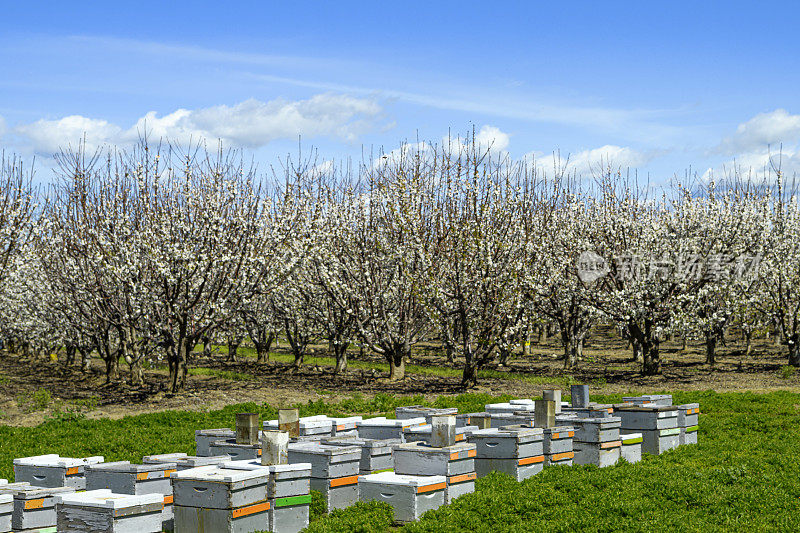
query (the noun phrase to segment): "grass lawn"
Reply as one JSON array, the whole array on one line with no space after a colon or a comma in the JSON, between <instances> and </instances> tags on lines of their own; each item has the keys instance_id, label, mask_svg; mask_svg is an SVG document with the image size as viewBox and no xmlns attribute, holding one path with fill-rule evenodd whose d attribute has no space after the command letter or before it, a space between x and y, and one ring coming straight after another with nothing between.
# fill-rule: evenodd
<instances>
[{"instance_id":1,"label":"grass lawn","mask_svg":"<svg viewBox=\"0 0 800 533\"><path fill-rule=\"evenodd\" d=\"M676 403L701 402L699 445L684 446L657 457L646 456L638 465L620 464L613 468L575 467L548 468L523 484L497 473L478 480L476 493L464 496L452 504L426 514L420 522L400 528L412 532L485 531L497 532L546 530L551 531L799 531L800 525L800 394L784 392L742 393L687 392L674 394ZM142 455L171 452L194 452L194 429L233 427L235 412L256 411L264 417L276 417L276 411L268 406L245 404L206 413L173 411L133 416L117 420L87 420L66 413L36 427L0 427L0 478L13 479L12 458L53 452L68 456L104 455L107 460L141 461ZM326 515L320 510L316 497L310 532L391 531L391 510L383 504L362 504ZM380 394L369 400L358 396L335 404L316 402L300 405L302 415L345 413L391 414L395 406L423 402L421 397L393 397ZM462 412L481 411L484 403L508 399L476 394L466 394L453 397L441 397L428 405L459 407ZM620 396L596 396L597 401L620 401Z\"/></svg>"}]
</instances>

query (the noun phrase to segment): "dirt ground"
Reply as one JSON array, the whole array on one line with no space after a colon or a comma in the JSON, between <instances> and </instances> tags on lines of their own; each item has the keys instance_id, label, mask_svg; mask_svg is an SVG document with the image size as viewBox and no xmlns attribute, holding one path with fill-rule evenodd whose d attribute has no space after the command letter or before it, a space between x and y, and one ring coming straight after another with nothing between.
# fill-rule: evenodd
<instances>
[{"instance_id":1,"label":"dirt ground","mask_svg":"<svg viewBox=\"0 0 800 533\"><path fill-rule=\"evenodd\" d=\"M165 371L146 371L144 387L133 387L126 383L124 372L121 381L106 384L100 361L94 361L90 372L84 374L55 361L23 360L14 355L0 354L0 425L34 425L60 411L78 411L91 418L100 417L120 418L127 415L171 409L212 410L231 404L252 401L278 406L321 399L336 401L358 393L368 397L377 393L399 394L422 394L429 398L440 395L461 393L458 376L411 374L402 382L388 382L381 371L356 369L339 376L332 375L330 367L307 365L296 372L289 371L288 365L277 363L258 365L252 359L242 358L236 363L226 362L223 357L196 358L192 366L231 371L251 375L249 380L224 379L213 375L190 375L185 392L173 395L167 392ZM583 359L574 370L564 371L557 339L535 343L529 356L518 354L505 368L494 365L488 368L509 374L508 378L483 379L473 392L504 393L522 397L540 395L543 388L565 388L570 375L574 383L589 383L593 393L647 392L683 390L750 391L790 390L800 391L800 375L786 366L786 349L769 340L757 340L750 357L744 358L744 345L730 340L718 350L717 362L714 367L705 364L703 346L690 344L685 351L679 343L662 344L662 376L643 377L622 340L598 334L587 342ZM413 365L448 366L440 352L423 348L414 354ZM365 359L372 362L382 362L375 356Z\"/></svg>"}]
</instances>

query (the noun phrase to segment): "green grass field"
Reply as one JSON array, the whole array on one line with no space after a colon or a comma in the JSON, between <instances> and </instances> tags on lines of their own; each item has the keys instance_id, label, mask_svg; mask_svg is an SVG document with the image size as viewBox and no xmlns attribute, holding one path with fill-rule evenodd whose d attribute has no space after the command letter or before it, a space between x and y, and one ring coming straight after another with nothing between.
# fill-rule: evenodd
<instances>
[{"instance_id":1,"label":"green grass field","mask_svg":"<svg viewBox=\"0 0 800 533\"><path fill-rule=\"evenodd\" d=\"M421 521L399 529L414 532L477 531L505 532L510 531L793 531L800 527L800 394L779 391L766 394L697 392L674 394L675 403L700 402L702 411L698 446L684 446L657 457L646 456L642 462L601 469L583 466L549 468L521 484L504 475L494 474L478 481L476 493L459 498L454 504L426 514ZM267 406L244 404L206 413L173 411L133 416L117 420L87 420L74 415L58 416L34 428L0 427L0 477L13 479L12 458L53 452L68 456L104 455L106 459L139 462L144 454L194 451L194 429L232 427L236 411L257 411L264 417L276 417L276 410ZM499 398L481 394L466 394L425 403L421 397L393 397L382 395L367 399L357 396L332 405L319 401L300 405L302 415L328 413L391 414L395 406L422 403L438 406L457 406L462 412L481 411L484 404ZM363 504L326 515L315 500L310 532L391 531L391 510L385 505ZM597 396L598 401L620 401L620 396Z\"/></svg>"}]
</instances>

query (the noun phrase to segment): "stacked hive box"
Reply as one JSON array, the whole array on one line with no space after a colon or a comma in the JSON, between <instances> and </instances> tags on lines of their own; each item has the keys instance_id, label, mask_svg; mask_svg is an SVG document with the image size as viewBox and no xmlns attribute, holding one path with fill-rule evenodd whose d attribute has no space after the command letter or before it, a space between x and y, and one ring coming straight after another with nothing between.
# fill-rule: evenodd
<instances>
[{"instance_id":1,"label":"stacked hive box","mask_svg":"<svg viewBox=\"0 0 800 533\"><path fill-rule=\"evenodd\" d=\"M601 467L613 466L620 459L621 447L620 432L621 418L617 417L589 418L582 418L578 417L570 420L574 428L573 446L574 450L574 463L579 464L594 464Z\"/></svg>"},{"instance_id":2,"label":"stacked hive box","mask_svg":"<svg viewBox=\"0 0 800 533\"><path fill-rule=\"evenodd\" d=\"M143 459L143 464L153 464L176 463L178 471L194 468L201 466L207 466L220 464L233 460L229 455L211 456L189 456L184 453L173 453L171 454L165 454L145 456Z\"/></svg>"},{"instance_id":3,"label":"stacked hive box","mask_svg":"<svg viewBox=\"0 0 800 533\"><path fill-rule=\"evenodd\" d=\"M490 427L495 428L499 428L512 425L533 425L535 417L534 411L505 412L496 412L490 414Z\"/></svg>"},{"instance_id":4,"label":"stacked hive box","mask_svg":"<svg viewBox=\"0 0 800 533\"><path fill-rule=\"evenodd\" d=\"M86 469L86 486L88 490L106 489L116 494L138 495L149 494L161 494L163 504L162 517L163 524L166 529L172 529L173 511L173 498L170 474L176 471L177 467L176 463L140 464L132 464L126 461L90 465Z\"/></svg>"},{"instance_id":5,"label":"stacked hive box","mask_svg":"<svg viewBox=\"0 0 800 533\"><path fill-rule=\"evenodd\" d=\"M216 456L227 455L233 460L249 460L258 459L261 455L262 451L259 443L249 444L238 444L234 438L232 439L220 440L212 442L209 446L209 456Z\"/></svg>"},{"instance_id":6,"label":"stacked hive box","mask_svg":"<svg viewBox=\"0 0 800 533\"><path fill-rule=\"evenodd\" d=\"M14 493L14 499L12 515L12 530L16 532L56 533L57 515L55 506L56 496L76 492L73 487L40 488L31 487L26 489L21 489Z\"/></svg>"},{"instance_id":7,"label":"stacked hive box","mask_svg":"<svg viewBox=\"0 0 800 533\"><path fill-rule=\"evenodd\" d=\"M315 415L317 416L303 417L299 419L299 437L309 437L317 440L332 435L336 430L333 420L324 415ZM263 423L264 430L279 430L279 420L268 420Z\"/></svg>"},{"instance_id":8,"label":"stacked hive box","mask_svg":"<svg viewBox=\"0 0 800 533\"><path fill-rule=\"evenodd\" d=\"M260 461L233 461L223 464L224 468L256 471L265 469L269 471L266 494L269 505L269 516L270 530L279 533L296 533L307 527L309 523L309 511L311 499L310 486L311 464L305 463L270 465L262 465Z\"/></svg>"},{"instance_id":9,"label":"stacked hive box","mask_svg":"<svg viewBox=\"0 0 800 533\"><path fill-rule=\"evenodd\" d=\"M235 431L228 429L204 429L195 431L196 451L196 456L211 456L210 446L213 442L231 439L235 439Z\"/></svg>"},{"instance_id":10,"label":"stacked hive box","mask_svg":"<svg viewBox=\"0 0 800 533\"><path fill-rule=\"evenodd\" d=\"M623 407L616 410L616 415L622 418L621 432L626 434L633 433L641 433L643 438L642 451L646 453L657 455L678 446L680 431L677 425L678 415L678 408L673 406L657 406L650 404L644 404L631 407Z\"/></svg>"},{"instance_id":11,"label":"stacked hive box","mask_svg":"<svg viewBox=\"0 0 800 533\"><path fill-rule=\"evenodd\" d=\"M476 455L476 445L471 443L460 443L440 448L431 446L421 442L400 444L394 448L394 470L397 475L423 476L434 475L446 477L445 503L449 504L454 499L464 494L474 491L476 475L474 459Z\"/></svg>"},{"instance_id":12,"label":"stacked hive box","mask_svg":"<svg viewBox=\"0 0 800 533\"><path fill-rule=\"evenodd\" d=\"M574 454L573 442L574 430L573 426L557 426L550 428L543 428L543 440L544 462L544 466L569 466L573 464Z\"/></svg>"},{"instance_id":13,"label":"stacked hive box","mask_svg":"<svg viewBox=\"0 0 800 533\"><path fill-rule=\"evenodd\" d=\"M403 430L403 442L424 442L431 445L432 426L429 422L423 425L410 427ZM455 441L460 442L465 441L465 437L473 431L478 429L477 426L462 426L460 427L456 427Z\"/></svg>"},{"instance_id":14,"label":"stacked hive box","mask_svg":"<svg viewBox=\"0 0 800 533\"><path fill-rule=\"evenodd\" d=\"M532 400L528 400L524 402L518 400L514 401L511 402L486 404L485 409L486 412L493 416L497 414L512 414L524 412L534 413L534 405Z\"/></svg>"},{"instance_id":15,"label":"stacked hive box","mask_svg":"<svg viewBox=\"0 0 800 533\"><path fill-rule=\"evenodd\" d=\"M678 410L679 445L690 444L697 444L697 438L699 426L699 413L700 411L698 402L690 404L685 404L677 406Z\"/></svg>"},{"instance_id":16,"label":"stacked hive box","mask_svg":"<svg viewBox=\"0 0 800 533\"><path fill-rule=\"evenodd\" d=\"M401 443L401 439L383 439L379 440L371 439L362 439L358 437L334 437L320 441L324 444L344 446L359 446L361 449L361 457L359 465L359 475L367 475L393 469L392 452L392 447Z\"/></svg>"},{"instance_id":17,"label":"stacked hive box","mask_svg":"<svg viewBox=\"0 0 800 533\"><path fill-rule=\"evenodd\" d=\"M162 529L162 512L163 502L158 494L132 495L115 494L108 490L96 490L56 496L57 532L84 533L160 533Z\"/></svg>"},{"instance_id":18,"label":"stacked hive box","mask_svg":"<svg viewBox=\"0 0 800 533\"><path fill-rule=\"evenodd\" d=\"M469 442L476 445L475 469L477 476L482 477L495 470L509 474L519 482L541 471L544 463L543 432L542 428L534 428L519 426L509 426L504 428L495 428L473 431L469 438Z\"/></svg>"},{"instance_id":19,"label":"stacked hive box","mask_svg":"<svg viewBox=\"0 0 800 533\"><path fill-rule=\"evenodd\" d=\"M357 424L362 420L362 416L353 416L351 417L334 417L330 419L332 422L332 427L331 436L350 437L358 437Z\"/></svg>"},{"instance_id":20,"label":"stacked hive box","mask_svg":"<svg viewBox=\"0 0 800 533\"><path fill-rule=\"evenodd\" d=\"M13 502L14 499L13 494L0 494L0 533L7 533L12 531L12 524Z\"/></svg>"},{"instance_id":21,"label":"stacked hive box","mask_svg":"<svg viewBox=\"0 0 800 533\"><path fill-rule=\"evenodd\" d=\"M79 458L60 457L56 454L51 454L14 459L15 482L28 482L35 486L44 488L63 487L69 487L79 490L86 489L85 466L95 464L102 463L104 459L102 456Z\"/></svg>"},{"instance_id":22,"label":"stacked hive box","mask_svg":"<svg viewBox=\"0 0 800 533\"><path fill-rule=\"evenodd\" d=\"M643 396L631 397L623 397L623 402L628 402L636 405L651 404L658 406L672 406L673 399L671 395L641 395Z\"/></svg>"},{"instance_id":23,"label":"stacked hive box","mask_svg":"<svg viewBox=\"0 0 800 533\"><path fill-rule=\"evenodd\" d=\"M420 476L402 475L391 472L382 472L368 475L359 476L360 496L361 501L379 501L389 503L393 507L395 520L402 522L411 522L419 519L426 511L436 509L445 503L446 476Z\"/></svg>"},{"instance_id":24,"label":"stacked hive box","mask_svg":"<svg viewBox=\"0 0 800 533\"><path fill-rule=\"evenodd\" d=\"M403 406L395 408L395 417L399 420L406 420L420 418L425 418L425 423L430 424L432 416L447 415L457 415L457 408L431 408L418 405L414 405L412 406Z\"/></svg>"},{"instance_id":25,"label":"stacked hive box","mask_svg":"<svg viewBox=\"0 0 800 533\"><path fill-rule=\"evenodd\" d=\"M206 466L172 473L171 478L174 494L175 533L249 533L255 531L271 531L270 516L270 503L267 497L267 487L270 474L268 468L253 469L235 469L216 466Z\"/></svg>"},{"instance_id":26,"label":"stacked hive box","mask_svg":"<svg viewBox=\"0 0 800 533\"><path fill-rule=\"evenodd\" d=\"M310 487L325 495L328 510L350 507L359 500L358 486L358 476L361 458L361 448L357 446L328 445L317 442L298 442L289 444L288 451L288 459L290 464L299 463L311 463Z\"/></svg>"},{"instance_id":27,"label":"stacked hive box","mask_svg":"<svg viewBox=\"0 0 800 533\"><path fill-rule=\"evenodd\" d=\"M409 427L417 426L425 424L425 418L421 417L401 420L393 419L388 419L384 417L376 417L357 422L358 437L365 439L383 440L386 439L403 439L403 430Z\"/></svg>"},{"instance_id":28,"label":"stacked hive box","mask_svg":"<svg viewBox=\"0 0 800 533\"><path fill-rule=\"evenodd\" d=\"M627 434L621 434L620 439L622 443L620 457L630 463L635 463L641 461L641 456L643 439L641 433L631 433Z\"/></svg>"}]
</instances>

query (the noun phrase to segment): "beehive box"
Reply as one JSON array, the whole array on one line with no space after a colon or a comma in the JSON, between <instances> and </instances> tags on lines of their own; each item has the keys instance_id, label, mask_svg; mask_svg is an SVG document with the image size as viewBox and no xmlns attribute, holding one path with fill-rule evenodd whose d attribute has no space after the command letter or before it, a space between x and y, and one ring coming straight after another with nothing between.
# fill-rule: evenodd
<instances>
[{"instance_id":1,"label":"beehive box","mask_svg":"<svg viewBox=\"0 0 800 533\"><path fill-rule=\"evenodd\" d=\"M631 433L629 434L623 434L620 436L622 445L620 451L621 458L630 463L635 463L641 460L643 438L641 433Z\"/></svg>"},{"instance_id":2,"label":"beehive box","mask_svg":"<svg viewBox=\"0 0 800 533\"><path fill-rule=\"evenodd\" d=\"M332 427L331 436L358 436L357 427L357 423L364 419L360 416L352 416L350 417L333 417L330 419L332 422Z\"/></svg>"},{"instance_id":3,"label":"beehive box","mask_svg":"<svg viewBox=\"0 0 800 533\"><path fill-rule=\"evenodd\" d=\"M411 406L403 406L395 408L395 415L396 419L401 420L420 418L424 418L426 424L430 424L432 416L445 415L456 415L458 411L457 408L435 408L425 407L418 405Z\"/></svg>"},{"instance_id":4,"label":"beehive box","mask_svg":"<svg viewBox=\"0 0 800 533\"><path fill-rule=\"evenodd\" d=\"M359 465L359 474L364 475L391 469L393 468L392 447L401 443L401 439L383 439L379 440L369 439L362 439L358 437L334 437L321 441L324 444L329 444L349 446L359 446L361 449L361 457Z\"/></svg>"},{"instance_id":5,"label":"beehive box","mask_svg":"<svg viewBox=\"0 0 800 533\"><path fill-rule=\"evenodd\" d=\"M377 417L375 418L365 419L357 423L358 436L361 438L378 440L391 439L403 439L403 430L409 427L422 425L426 420L422 417L413 418L404 420L390 419L383 417Z\"/></svg>"},{"instance_id":6,"label":"beehive box","mask_svg":"<svg viewBox=\"0 0 800 533\"><path fill-rule=\"evenodd\" d=\"M542 471L544 465L545 455L541 455L523 458L476 458L475 463L476 473L479 478L487 475L493 471L497 471L505 473L511 476L520 482Z\"/></svg>"},{"instance_id":7,"label":"beehive box","mask_svg":"<svg viewBox=\"0 0 800 533\"><path fill-rule=\"evenodd\" d=\"M445 492L445 502L447 503L464 494L474 491L476 445L471 443L459 443L452 446L441 448L435 448L421 442L402 444L394 448L394 472L403 475L441 475L446 477L447 486Z\"/></svg>"},{"instance_id":8,"label":"beehive box","mask_svg":"<svg viewBox=\"0 0 800 533\"><path fill-rule=\"evenodd\" d=\"M485 411L491 415L504 413L511 414L521 412L528 412L532 414L534 410L533 402L529 404L525 403L516 403L505 402L501 403L485 404Z\"/></svg>"},{"instance_id":9,"label":"beehive box","mask_svg":"<svg viewBox=\"0 0 800 533\"><path fill-rule=\"evenodd\" d=\"M56 496L57 524L57 531L67 533L160 533L162 529L162 500L158 494L133 495L115 494L108 490L96 490Z\"/></svg>"},{"instance_id":10,"label":"beehive box","mask_svg":"<svg viewBox=\"0 0 800 533\"><path fill-rule=\"evenodd\" d=\"M226 455L230 456L231 460L250 460L260 458L262 452L260 444L237 444L234 439L228 439L212 442L209 446L209 455L214 456Z\"/></svg>"},{"instance_id":11,"label":"beehive box","mask_svg":"<svg viewBox=\"0 0 800 533\"><path fill-rule=\"evenodd\" d=\"M276 498L300 495L311 493L309 481L311 474L312 468L310 463L298 463L274 465L262 465L258 459L249 461L230 461L225 463L220 467L235 470L266 470L269 474L266 493L268 498Z\"/></svg>"},{"instance_id":12,"label":"beehive box","mask_svg":"<svg viewBox=\"0 0 800 533\"><path fill-rule=\"evenodd\" d=\"M609 417L599 418L574 418L570 422L574 429L574 433L573 440L576 442L593 443L601 443L615 441L619 440L621 421L620 417Z\"/></svg>"},{"instance_id":13,"label":"beehive box","mask_svg":"<svg viewBox=\"0 0 800 533\"><path fill-rule=\"evenodd\" d=\"M473 413L461 413L455 415L456 419L456 427L470 426L474 426L477 421L473 421L473 418L484 418L491 417L490 413L482 412L477 412Z\"/></svg>"},{"instance_id":14,"label":"beehive box","mask_svg":"<svg viewBox=\"0 0 800 533\"><path fill-rule=\"evenodd\" d=\"M57 517L55 505L55 496L75 492L73 487L57 487L55 488L34 488L24 489L15 493L12 514L12 527L14 531L37 530L50 530L55 533L57 522Z\"/></svg>"},{"instance_id":15,"label":"beehive box","mask_svg":"<svg viewBox=\"0 0 800 533\"><path fill-rule=\"evenodd\" d=\"M607 404L590 404L590 406L585 408L580 408L568 407L562 409L562 415L573 415L579 418L599 418L612 416L614 412L614 408L613 405Z\"/></svg>"},{"instance_id":16,"label":"beehive box","mask_svg":"<svg viewBox=\"0 0 800 533\"><path fill-rule=\"evenodd\" d=\"M206 466L172 473L171 477L174 493L175 533L243 533L262 530L270 531L270 503L268 499L267 489L270 473L267 467L255 469L235 469L216 466Z\"/></svg>"},{"instance_id":17,"label":"beehive box","mask_svg":"<svg viewBox=\"0 0 800 533\"><path fill-rule=\"evenodd\" d=\"M560 465L567 466L571 465L574 457L573 445L574 429L572 426L559 426L552 428L543 428L543 435L544 466L553 466Z\"/></svg>"},{"instance_id":18,"label":"beehive box","mask_svg":"<svg viewBox=\"0 0 800 533\"><path fill-rule=\"evenodd\" d=\"M602 467L614 466L620 458L621 454L621 440L616 441L598 442L588 442L574 441L574 463L579 465L592 464Z\"/></svg>"},{"instance_id":19,"label":"beehive box","mask_svg":"<svg viewBox=\"0 0 800 533\"><path fill-rule=\"evenodd\" d=\"M642 448L642 452L654 455L658 455L678 446L680 441L680 428L674 428L655 430L642 430L638 431L643 436ZM629 434L635 431L623 429L623 433Z\"/></svg>"},{"instance_id":20,"label":"beehive box","mask_svg":"<svg viewBox=\"0 0 800 533\"><path fill-rule=\"evenodd\" d=\"M235 438L235 431L227 428L221 429L204 429L195 431L196 451L196 456L208 456L213 455L210 451L210 446L213 442Z\"/></svg>"},{"instance_id":21,"label":"beehive box","mask_svg":"<svg viewBox=\"0 0 800 533\"><path fill-rule=\"evenodd\" d=\"M314 415L316 416L302 417L299 420L299 436L314 436L319 435L320 437L332 434L335 430L334 424L333 420L324 415ZM279 429L279 420L268 420L263 423L263 429L275 430Z\"/></svg>"},{"instance_id":22,"label":"beehive box","mask_svg":"<svg viewBox=\"0 0 800 533\"><path fill-rule=\"evenodd\" d=\"M0 533L7 533L12 531L12 522L13 504L14 498L12 494L0 494Z\"/></svg>"},{"instance_id":23,"label":"beehive box","mask_svg":"<svg viewBox=\"0 0 800 533\"><path fill-rule=\"evenodd\" d=\"M60 487L71 487L77 490L86 489L85 468L88 465L102 463L104 459L102 456L97 456L82 458L61 457L56 454L43 455L14 459L13 463L16 482L28 482L34 486L47 488Z\"/></svg>"},{"instance_id":24,"label":"beehive box","mask_svg":"<svg viewBox=\"0 0 800 533\"><path fill-rule=\"evenodd\" d=\"M439 508L445 503L445 496L446 478L442 476L422 476L402 475L391 472L383 472L359 477L359 485L361 489L360 501L379 501L388 503L393 507L395 520L401 522L410 522L418 520L425 512Z\"/></svg>"},{"instance_id":25,"label":"beehive box","mask_svg":"<svg viewBox=\"0 0 800 533\"><path fill-rule=\"evenodd\" d=\"M188 456L177 461L177 468L179 471L204 466L218 465L228 461L232 460L231 456L224 454L226 455L205 456L207 457L195 456Z\"/></svg>"},{"instance_id":26,"label":"beehive box","mask_svg":"<svg viewBox=\"0 0 800 533\"><path fill-rule=\"evenodd\" d=\"M17 491L33 488L38 488L33 486L27 482L9 483L5 479L6 483L0 483L0 495L5 494L9 494L13 496Z\"/></svg>"},{"instance_id":27,"label":"beehive box","mask_svg":"<svg viewBox=\"0 0 800 533\"><path fill-rule=\"evenodd\" d=\"M638 405L649 404L653 404L657 406L672 406L673 398L672 400L672 395L660 395L653 394L649 395L645 395L632 397L622 397L623 402L629 402Z\"/></svg>"},{"instance_id":28,"label":"beehive box","mask_svg":"<svg viewBox=\"0 0 800 533\"><path fill-rule=\"evenodd\" d=\"M162 513L162 520L164 528L171 528L173 523L173 507L172 488L169 475L177 470L177 463L132 464L127 461L96 464L86 468L87 490L107 489L116 494L140 495L145 494L158 494L162 495L163 508Z\"/></svg>"},{"instance_id":29,"label":"beehive box","mask_svg":"<svg viewBox=\"0 0 800 533\"><path fill-rule=\"evenodd\" d=\"M424 442L428 444L431 444L432 425L428 423L422 425L410 427L403 430L403 442ZM455 442L464 442L466 435L479 428L475 426L464 426L455 428Z\"/></svg>"},{"instance_id":30,"label":"beehive box","mask_svg":"<svg viewBox=\"0 0 800 533\"><path fill-rule=\"evenodd\" d=\"M301 495L280 497L270 499L270 521L271 527L270 531L277 533L296 533L308 527L309 523L311 497L310 493Z\"/></svg>"},{"instance_id":31,"label":"beehive box","mask_svg":"<svg viewBox=\"0 0 800 533\"><path fill-rule=\"evenodd\" d=\"M680 428L679 445L690 444L697 444L697 438L699 426L699 417L700 409L698 403L678 405L678 427Z\"/></svg>"},{"instance_id":32,"label":"beehive box","mask_svg":"<svg viewBox=\"0 0 800 533\"><path fill-rule=\"evenodd\" d=\"M678 408L673 406L638 405L633 407L624 407L616 410L614 413L622 419L621 426L622 430L628 432L632 431L637 432L641 430L656 430L678 428Z\"/></svg>"},{"instance_id":33,"label":"beehive box","mask_svg":"<svg viewBox=\"0 0 800 533\"><path fill-rule=\"evenodd\" d=\"M288 454L290 463L311 463L311 474L310 483L311 489L319 491L325 496L328 509L346 508L358 501L358 476L361 458L361 448L357 446L328 445L319 443L305 442L301 443L290 443Z\"/></svg>"},{"instance_id":34,"label":"beehive box","mask_svg":"<svg viewBox=\"0 0 800 533\"><path fill-rule=\"evenodd\" d=\"M518 425L528 425L533 427L535 416L533 411L501 412L491 413L490 427L495 428Z\"/></svg>"},{"instance_id":35,"label":"beehive box","mask_svg":"<svg viewBox=\"0 0 800 533\"><path fill-rule=\"evenodd\" d=\"M544 452L543 442L544 434L542 429L522 426L509 426L502 428L494 428L473 431L470 435L469 442L476 445L476 459L516 459L542 456Z\"/></svg>"},{"instance_id":36,"label":"beehive box","mask_svg":"<svg viewBox=\"0 0 800 533\"><path fill-rule=\"evenodd\" d=\"M188 454L180 452L176 453L159 454L144 456L142 460L142 464L155 464L172 463L177 464L178 461L187 458Z\"/></svg>"}]
</instances>

